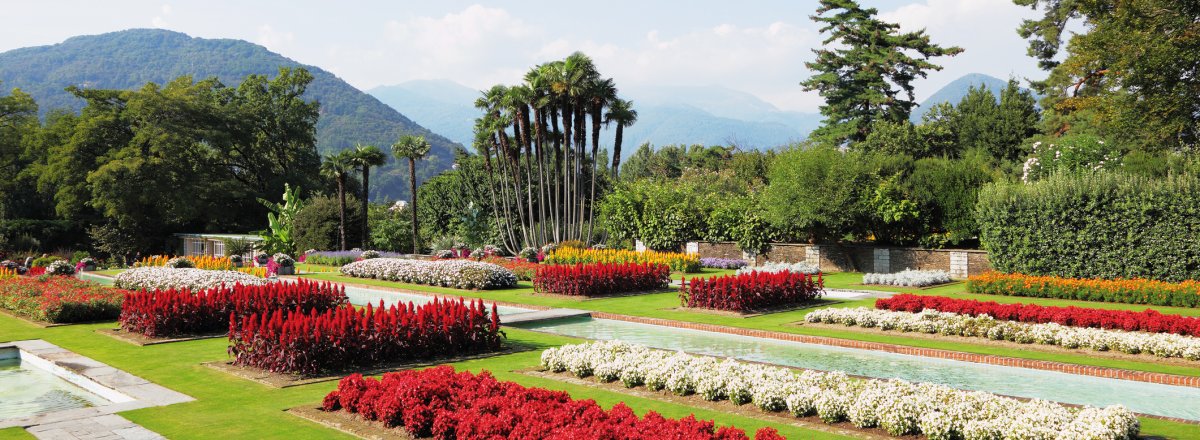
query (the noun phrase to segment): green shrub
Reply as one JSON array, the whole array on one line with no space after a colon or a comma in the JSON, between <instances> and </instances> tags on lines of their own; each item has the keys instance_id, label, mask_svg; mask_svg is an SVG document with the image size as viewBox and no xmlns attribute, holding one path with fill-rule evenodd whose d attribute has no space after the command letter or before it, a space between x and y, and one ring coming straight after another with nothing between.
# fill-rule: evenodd
<instances>
[{"instance_id":1,"label":"green shrub","mask_svg":"<svg viewBox=\"0 0 1200 440\"><path fill-rule=\"evenodd\" d=\"M292 230L293 240L297 249L304 250L310 249L325 250L334 250L340 247L339 230L339 197L335 196L316 196L306 202L304 207L294 216ZM358 247L361 243L361 226L362 212L360 204L354 196L346 195L346 243L348 249Z\"/></svg>"},{"instance_id":2,"label":"green shrub","mask_svg":"<svg viewBox=\"0 0 1200 440\"><path fill-rule=\"evenodd\" d=\"M1200 227L1200 179L1190 176L1151 179L1124 174L1102 173L1073 175L1059 174L1031 184L996 184L987 186L981 191L976 211L982 245L987 250L993 267L1004 272L1079 278L1145 278L1173 282L1200 278L1200 241L1196 234Z\"/></svg>"},{"instance_id":3,"label":"green shrub","mask_svg":"<svg viewBox=\"0 0 1200 440\"><path fill-rule=\"evenodd\" d=\"M60 261L65 259L61 257L53 255L48 255L50 256L39 257L33 260L32 265L34 267L47 267L51 263L55 261Z\"/></svg>"}]
</instances>

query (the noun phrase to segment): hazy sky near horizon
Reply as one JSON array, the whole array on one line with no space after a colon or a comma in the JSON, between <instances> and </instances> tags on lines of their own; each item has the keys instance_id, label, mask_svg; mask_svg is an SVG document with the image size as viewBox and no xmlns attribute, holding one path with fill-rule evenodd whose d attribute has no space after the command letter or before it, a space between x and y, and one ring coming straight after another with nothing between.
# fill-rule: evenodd
<instances>
[{"instance_id":1,"label":"hazy sky near horizon","mask_svg":"<svg viewBox=\"0 0 1200 440\"><path fill-rule=\"evenodd\" d=\"M16 0L3 3L8 19L0 31L0 51L58 43L72 36L103 33L133 28L164 28L206 38L233 38L255 42L295 60L329 70L362 90L418 79L448 79L475 88L518 81L531 66L581 50L593 57L602 73L614 78L619 86L652 87L657 85L718 86L749 92L785 110L815 112L822 99L813 92L804 92L797 84L811 74L804 66L823 39L809 17L818 6L815 0L726 1L710 0L679 2L612 0L605 2L504 1L271 1L236 0L179 1L147 0L88 1ZM863 4L878 8L883 19L901 24L904 30L926 29L936 44L963 46L965 53L936 61L945 68L916 83L918 100L952 80L973 71L994 76L1039 79L1045 75L1026 54L1026 43L1014 31L1023 19L1036 17L1036 11L1014 5L1011 0L863 0Z\"/></svg>"}]
</instances>

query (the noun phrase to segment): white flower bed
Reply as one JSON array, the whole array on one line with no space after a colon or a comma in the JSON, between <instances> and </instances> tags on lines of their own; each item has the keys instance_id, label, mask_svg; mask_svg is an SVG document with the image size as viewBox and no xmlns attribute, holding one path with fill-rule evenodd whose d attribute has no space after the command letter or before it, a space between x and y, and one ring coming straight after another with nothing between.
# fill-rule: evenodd
<instances>
[{"instance_id":1,"label":"white flower bed","mask_svg":"<svg viewBox=\"0 0 1200 440\"><path fill-rule=\"evenodd\" d=\"M154 290L181 289L202 290L222 285L231 286L239 283L243 285L261 285L270 282L265 279L241 272L221 270L208 270L189 268L152 267L140 267L123 271L115 277L114 287L132 290Z\"/></svg>"},{"instance_id":2,"label":"white flower bed","mask_svg":"<svg viewBox=\"0 0 1200 440\"><path fill-rule=\"evenodd\" d=\"M907 269L903 271L895 273L867 273L863 275L863 284L878 285L884 285L906 287L922 287L947 283L951 282L951 277L946 271L936 270L915 270Z\"/></svg>"},{"instance_id":3,"label":"white flower bed","mask_svg":"<svg viewBox=\"0 0 1200 440\"><path fill-rule=\"evenodd\" d=\"M746 266L737 270L738 275L751 272L768 272L772 273L788 271L802 274L815 275L821 272L818 266L805 262L790 263L780 262L772 262L759 266Z\"/></svg>"},{"instance_id":4,"label":"white flower bed","mask_svg":"<svg viewBox=\"0 0 1200 440\"><path fill-rule=\"evenodd\" d=\"M512 272L496 264L467 260L445 260L431 261L391 258L374 258L346 264L340 270L344 275L361 278L371 278L390 281L464 289L490 289L517 286L517 278Z\"/></svg>"},{"instance_id":5,"label":"white flower bed","mask_svg":"<svg viewBox=\"0 0 1200 440\"><path fill-rule=\"evenodd\" d=\"M1041 400L1024 401L983 392L969 392L934 384L855 379L842 372L794 371L784 368L653 350L643 346L611 341L562 346L544 351L541 356L542 366L556 372L568 371L580 377L592 375L605 382L620 380L627 388L642 385L654 390L667 389L679 395L696 394L707 400L727 399L737 404L752 403L765 411L787 411L798 417L816 415L828 423L847 421L861 428L879 427L893 435L923 434L931 439L1106 439L1113 440L1135 438L1141 428L1136 415L1122 406L1076 409Z\"/></svg>"},{"instance_id":6,"label":"white flower bed","mask_svg":"<svg viewBox=\"0 0 1200 440\"><path fill-rule=\"evenodd\" d=\"M1132 354L1147 353L1166 358L1182 358L1190 360L1200 360L1200 338L1167 333L1130 332L1125 331L1083 327L1073 327L1052 323L1042 324L1000 320L985 315L977 317L933 310L926 310L919 313L881 310L860 307L851 309L841 308L820 309L809 313L805 318L808 322L838 324L910 332L977 337L1026 343L1034 343L1072 348L1088 348L1098 351L1116 351Z\"/></svg>"}]
</instances>

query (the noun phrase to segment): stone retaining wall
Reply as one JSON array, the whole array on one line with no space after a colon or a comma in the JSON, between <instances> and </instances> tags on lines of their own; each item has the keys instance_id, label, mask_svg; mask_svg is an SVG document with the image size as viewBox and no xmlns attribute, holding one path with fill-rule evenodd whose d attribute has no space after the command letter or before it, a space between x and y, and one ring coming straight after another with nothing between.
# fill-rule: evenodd
<instances>
[{"instance_id":1,"label":"stone retaining wall","mask_svg":"<svg viewBox=\"0 0 1200 440\"><path fill-rule=\"evenodd\" d=\"M713 257L722 258L744 258L757 265L769 262L807 262L818 265L823 271L832 272L852 271L857 272L890 273L901 271L905 269L942 270L949 272L954 278L963 278L992 270L986 251L977 250L931 249L853 245L818 245L787 243L774 243L770 251L753 259L746 255L732 242L690 242L683 248L689 251L693 250L703 258Z\"/></svg>"}]
</instances>

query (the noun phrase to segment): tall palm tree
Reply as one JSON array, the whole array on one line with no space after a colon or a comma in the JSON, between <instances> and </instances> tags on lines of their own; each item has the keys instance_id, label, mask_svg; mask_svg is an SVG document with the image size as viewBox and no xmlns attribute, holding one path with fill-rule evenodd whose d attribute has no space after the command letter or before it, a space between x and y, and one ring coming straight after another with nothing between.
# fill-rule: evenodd
<instances>
[{"instance_id":1,"label":"tall palm tree","mask_svg":"<svg viewBox=\"0 0 1200 440\"><path fill-rule=\"evenodd\" d=\"M618 176L624 128L633 124L637 121L638 113L633 107L633 102L629 100L624 100L617 98L610 104L608 113L606 115L606 123L616 123L612 165L612 175L614 179Z\"/></svg>"},{"instance_id":2,"label":"tall palm tree","mask_svg":"<svg viewBox=\"0 0 1200 440\"><path fill-rule=\"evenodd\" d=\"M339 199L339 240L340 250L347 250L346 235L346 200L345 193L346 179L348 175L353 169L351 154L347 149L343 151L326 156L321 165L321 172L326 175L336 180Z\"/></svg>"},{"instance_id":3,"label":"tall palm tree","mask_svg":"<svg viewBox=\"0 0 1200 440\"><path fill-rule=\"evenodd\" d=\"M359 167L362 177L362 193L360 198L363 216L361 224L362 236L362 248L368 248L369 236L368 206L369 202L369 179L371 167L376 167L381 166L387 163L388 156L380 149L376 146L372 145L357 145L355 149L351 151L350 158L353 165Z\"/></svg>"},{"instance_id":4,"label":"tall palm tree","mask_svg":"<svg viewBox=\"0 0 1200 440\"><path fill-rule=\"evenodd\" d=\"M599 147L599 139L602 122L603 109L616 99L617 90L614 82L611 78L605 79L600 77L597 72L588 84L586 98L588 112L591 116L592 134L590 182L590 195L588 199L591 203L588 209L586 241L590 242L593 234L595 212L596 186L596 177L599 165L596 160Z\"/></svg>"},{"instance_id":5,"label":"tall palm tree","mask_svg":"<svg viewBox=\"0 0 1200 440\"><path fill-rule=\"evenodd\" d=\"M404 135L397 142L392 145L392 151L394 156L399 159L407 159L409 164L410 174L411 207L412 211L412 237L414 253L418 253L421 248L418 232L417 205L417 189L415 173L415 166L416 160L424 158L430 152L431 146L423 136L409 135Z\"/></svg>"}]
</instances>

